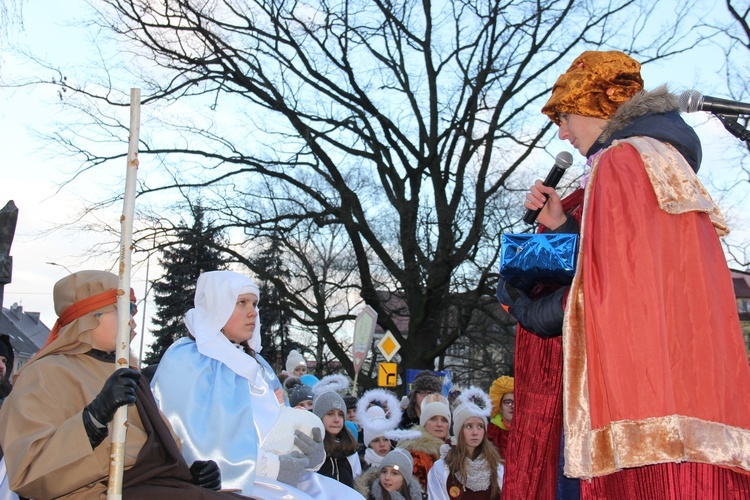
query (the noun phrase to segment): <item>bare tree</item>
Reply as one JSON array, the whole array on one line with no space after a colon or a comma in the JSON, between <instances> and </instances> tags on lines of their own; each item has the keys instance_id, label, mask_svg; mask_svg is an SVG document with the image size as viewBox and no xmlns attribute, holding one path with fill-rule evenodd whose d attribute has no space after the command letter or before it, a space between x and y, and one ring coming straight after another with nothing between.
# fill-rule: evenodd
<instances>
[{"instance_id":1,"label":"bare tree","mask_svg":"<svg viewBox=\"0 0 750 500\"><path fill-rule=\"evenodd\" d=\"M379 323L399 339L403 367L428 368L467 332L476 311L493 292L500 233L515 228L520 217L516 192L529 184L521 165L549 161L550 124L537 112L557 75L580 50L599 47L625 49L647 63L690 49L689 25L649 26L651 7L634 0L609 1L447 0L443 2L370 0L350 1L224 0L202 1L105 0L99 23L114 35L144 89L144 109L153 111L142 129L141 159L157 158L162 168L141 181L139 201L157 206L176 195L199 196L218 228L227 230L237 262L246 263L247 248L279 236L300 287L275 283L300 323L314 329L351 374L352 364L333 327L353 318L353 310L361 299L379 312ZM57 135L56 140L83 159L80 174L121 157L107 153L101 144L127 135L115 108L126 102L112 84L116 70L104 56L100 81L75 81L60 72L54 81L66 91L65 104L82 110L87 118ZM386 290L403 295L409 319L407 331L398 329L377 291ZM339 260L324 273L311 248L337 242L324 253ZM329 304L334 295L341 307Z\"/></svg>"},{"instance_id":2,"label":"bare tree","mask_svg":"<svg viewBox=\"0 0 750 500\"><path fill-rule=\"evenodd\" d=\"M9 30L16 28L23 28L23 0L0 0L0 35L5 38L8 34Z\"/></svg>"}]
</instances>

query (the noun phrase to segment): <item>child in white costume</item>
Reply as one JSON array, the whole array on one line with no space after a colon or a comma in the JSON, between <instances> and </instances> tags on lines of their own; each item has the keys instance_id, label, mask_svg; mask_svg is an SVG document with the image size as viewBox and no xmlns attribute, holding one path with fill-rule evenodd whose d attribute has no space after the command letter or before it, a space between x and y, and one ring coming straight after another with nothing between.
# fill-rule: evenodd
<instances>
[{"instance_id":1,"label":"child in white costume","mask_svg":"<svg viewBox=\"0 0 750 500\"><path fill-rule=\"evenodd\" d=\"M491 399L479 388L471 387L459 396L459 403L453 413L453 429L455 437L455 445L451 449L447 445L441 448L441 459L436 462L428 473L427 492L429 500L447 500L464 497L492 500L501 498L501 493L504 469L496 448L487 438L486 428L492 407Z\"/></svg>"},{"instance_id":2,"label":"child in white costume","mask_svg":"<svg viewBox=\"0 0 750 500\"><path fill-rule=\"evenodd\" d=\"M261 355L260 323L257 311L259 289L249 277L230 271L213 271L201 274L197 282L194 307L185 315L185 323L192 337L179 339L165 353L153 378L152 387L156 400L182 441L183 454L187 457L211 456L219 465L222 475L222 487L242 490L243 494L265 499L286 498L350 499L358 496L355 491L315 474L325 458L322 442L322 422L310 412L288 408L279 380Z\"/></svg>"}]
</instances>

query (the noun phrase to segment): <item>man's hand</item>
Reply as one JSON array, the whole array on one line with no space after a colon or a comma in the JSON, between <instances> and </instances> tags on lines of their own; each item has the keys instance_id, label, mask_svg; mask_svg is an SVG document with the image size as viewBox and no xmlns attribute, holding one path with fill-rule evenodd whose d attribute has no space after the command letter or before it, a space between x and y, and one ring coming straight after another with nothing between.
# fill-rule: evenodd
<instances>
[{"instance_id":1,"label":"man's hand","mask_svg":"<svg viewBox=\"0 0 750 500\"><path fill-rule=\"evenodd\" d=\"M541 209L537 218L537 221L552 231L566 222L566 217L563 211L561 199L553 187L545 186L541 180L536 180L535 184L531 186L524 202L524 207L528 209L535 210Z\"/></svg>"},{"instance_id":2,"label":"man's hand","mask_svg":"<svg viewBox=\"0 0 750 500\"><path fill-rule=\"evenodd\" d=\"M86 408L92 417L101 424L105 425L112 421L115 413L119 407L128 404L135 404L136 400L136 386L141 374L137 371L130 368L121 368L116 371L108 378L99 394L95 398Z\"/></svg>"}]
</instances>

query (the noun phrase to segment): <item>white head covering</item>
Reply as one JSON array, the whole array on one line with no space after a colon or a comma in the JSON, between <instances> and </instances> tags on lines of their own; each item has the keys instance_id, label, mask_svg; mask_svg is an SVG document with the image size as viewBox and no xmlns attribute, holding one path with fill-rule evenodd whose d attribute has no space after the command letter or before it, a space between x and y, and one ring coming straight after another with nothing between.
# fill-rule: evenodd
<instances>
[{"instance_id":1,"label":"white head covering","mask_svg":"<svg viewBox=\"0 0 750 500\"><path fill-rule=\"evenodd\" d=\"M447 398L439 394L431 394L424 398L421 404L420 425L424 427L429 419L435 416L444 416L449 423L451 422L451 414Z\"/></svg>"},{"instance_id":2,"label":"white head covering","mask_svg":"<svg viewBox=\"0 0 750 500\"><path fill-rule=\"evenodd\" d=\"M235 373L254 384L259 365L253 358L237 348L221 331L232 315L239 295L250 292L260 297L258 286L248 277L232 271L211 271L203 273L198 279L194 301L195 307L186 313L185 323L189 331L196 340L196 347L201 354L224 363ZM252 337L247 344L256 352L261 351L260 322L259 315L255 322L255 328Z\"/></svg>"},{"instance_id":3,"label":"white head covering","mask_svg":"<svg viewBox=\"0 0 750 500\"><path fill-rule=\"evenodd\" d=\"M458 398L458 404L453 412L453 432L457 436L467 420L473 417L478 417L485 421L485 426L487 420L490 416L492 408L492 403L490 398L484 391L477 387L473 386L463 392Z\"/></svg>"},{"instance_id":4,"label":"white head covering","mask_svg":"<svg viewBox=\"0 0 750 500\"><path fill-rule=\"evenodd\" d=\"M296 350L291 350L286 360L285 365L286 371L292 374L295 368L301 365L307 367L307 363L304 357Z\"/></svg>"}]
</instances>

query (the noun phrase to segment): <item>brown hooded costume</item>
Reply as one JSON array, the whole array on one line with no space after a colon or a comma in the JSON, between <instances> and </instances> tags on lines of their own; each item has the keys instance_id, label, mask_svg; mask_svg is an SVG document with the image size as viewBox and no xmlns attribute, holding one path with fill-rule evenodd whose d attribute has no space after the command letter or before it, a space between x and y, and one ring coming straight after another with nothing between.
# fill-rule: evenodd
<instances>
[{"instance_id":1,"label":"brown hooded costume","mask_svg":"<svg viewBox=\"0 0 750 500\"><path fill-rule=\"evenodd\" d=\"M110 441L108 436L93 450L84 425L83 410L99 393L115 367L111 355L94 350L92 331L100 323L95 314L116 310L114 291L118 287L118 278L114 274L98 271L82 271L60 280L54 287L55 310L60 317L47 344L20 372L13 390L0 411L0 443L4 451L11 489L24 496L37 499L54 498L105 498L108 480ZM190 470L182 457L176 436L157 408L147 382L141 378L136 389L137 403L128 408L128 429L125 450L125 472L123 482L123 498L230 498L236 495L213 491L193 485Z\"/></svg>"}]
</instances>

